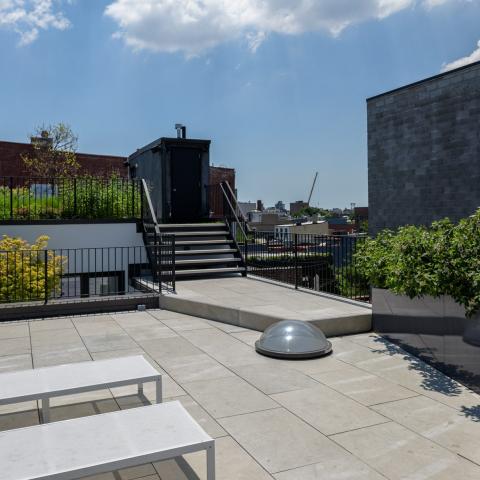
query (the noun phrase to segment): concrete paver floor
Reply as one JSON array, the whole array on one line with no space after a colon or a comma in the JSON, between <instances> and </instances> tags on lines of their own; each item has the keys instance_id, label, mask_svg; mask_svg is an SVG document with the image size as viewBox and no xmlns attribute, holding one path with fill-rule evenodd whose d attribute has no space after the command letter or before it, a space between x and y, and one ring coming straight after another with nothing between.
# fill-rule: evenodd
<instances>
[{"instance_id":1,"label":"concrete paver floor","mask_svg":"<svg viewBox=\"0 0 480 480\"><path fill-rule=\"evenodd\" d=\"M0 371L10 371L78 361L142 354L163 374L166 401L178 399L216 441L217 480L281 480L480 479L480 398L459 384L377 336L369 333L331 339L335 350L331 356L315 360L299 361L274 360L257 355L252 345L261 333L239 327L163 310L50 319L0 324ZM142 402L134 386L53 399L51 413L52 421L140 406ZM97 476L95 480L185 480L184 476L172 460ZM39 421L37 401L0 407L0 431L35 424ZM185 456L201 478L205 478L205 457L202 453ZM145 396L154 402L154 385L145 385Z\"/></svg>"}]
</instances>

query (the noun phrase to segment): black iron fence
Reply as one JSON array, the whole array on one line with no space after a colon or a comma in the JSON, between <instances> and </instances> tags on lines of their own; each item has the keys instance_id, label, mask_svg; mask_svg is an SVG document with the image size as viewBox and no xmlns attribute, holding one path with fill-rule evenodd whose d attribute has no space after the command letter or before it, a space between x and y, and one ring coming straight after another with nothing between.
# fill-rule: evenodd
<instances>
[{"instance_id":1,"label":"black iron fence","mask_svg":"<svg viewBox=\"0 0 480 480\"><path fill-rule=\"evenodd\" d=\"M116 177L91 177L61 178L39 177L0 177L0 221L26 221L50 219L140 219L142 212L141 180Z\"/></svg>"},{"instance_id":2,"label":"black iron fence","mask_svg":"<svg viewBox=\"0 0 480 480\"><path fill-rule=\"evenodd\" d=\"M370 302L370 287L368 281L359 274L356 269L354 254L359 244L364 241L364 237L348 236L326 236L285 233L277 236L273 233L257 232L249 232L247 241L241 245L248 270L248 273L273 280L316 291L328 293L366 302Z\"/></svg>"},{"instance_id":3,"label":"black iron fence","mask_svg":"<svg viewBox=\"0 0 480 480\"><path fill-rule=\"evenodd\" d=\"M150 293L158 290L158 279L163 280L160 284L160 293L175 288L175 267L174 244L166 235L161 245L151 246L88 248L73 249L21 250L0 251L0 304L37 301L45 303L55 299L75 299L89 297Z\"/></svg>"}]
</instances>

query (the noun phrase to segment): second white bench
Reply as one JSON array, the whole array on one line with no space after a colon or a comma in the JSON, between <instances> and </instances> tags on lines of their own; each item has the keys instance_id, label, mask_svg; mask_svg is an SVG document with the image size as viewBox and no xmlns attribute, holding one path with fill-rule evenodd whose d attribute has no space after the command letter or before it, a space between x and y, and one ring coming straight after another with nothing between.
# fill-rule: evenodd
<instances>
[{"instance_id":1,"label":"second white bench","mask_svg":"<svg viewBox=\"0 0 480 480\"><path fill-rule=\"evenodd\" d=\"M60 396L137 384L139 394L143 394L143 384L149 382L156 382L156 403L162 403L162 378L158 372L142 355L104 360L83 362L21 371L4 373L0 375L0 405L35 400L42 400L41 415L43 423L49 422L49 402L51 398Z\"/></svg>"}]
</instances>

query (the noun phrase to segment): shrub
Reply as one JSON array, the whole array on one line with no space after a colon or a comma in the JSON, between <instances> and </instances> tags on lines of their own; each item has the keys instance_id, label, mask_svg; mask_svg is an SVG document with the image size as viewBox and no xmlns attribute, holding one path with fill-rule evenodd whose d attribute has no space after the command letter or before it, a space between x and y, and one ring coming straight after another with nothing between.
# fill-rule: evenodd
<instances>
[{"instance_id":1,"label":"shrub","mask_svg":"<svg viewBox=\"0 0 480 480\"><path fill-rule=\"evenodd\" d=\"M55 256L52 251L46 250L49 238L45 236L41 236L31 245L24 240L4 235L0 243L0 303L37 300L45 300L60 293L61 277L65 264L65 257Z\"/></svg>"},{"instance_id":2,"label":"shrub","mask_svg":"<svg viewBox=\"0 0 480 480\"><path fill-rule=\"evenodd\" d=\"M401 227L395 232L388 230L379 233L376 238L367 240L359 246L355 258L358 271L367 277L373 286L388 289L397 294L402 294L413 298L428 295L435 297L450 295L456 302L465 307L467 316L473 316L480 308L480 208L475 214L455 225L447 219L432 223L430 228L419 226L409 226Z\"/></svg>"}]
</instances>

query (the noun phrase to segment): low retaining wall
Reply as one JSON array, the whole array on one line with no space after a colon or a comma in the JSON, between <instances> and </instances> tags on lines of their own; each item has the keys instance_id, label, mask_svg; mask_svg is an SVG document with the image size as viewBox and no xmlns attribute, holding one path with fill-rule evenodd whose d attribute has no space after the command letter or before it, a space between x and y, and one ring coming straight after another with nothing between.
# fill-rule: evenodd
<instances>
[{"instance_id":1,"label":"low retaining wall","mask_svg":"<svg viewBox=\"0 0 480 480\"><path fill-rule=\"evenodd\" d=\"M465 318L464 309L448 296L437 298L427 297L412 300L405 296L400 296L393 294L387 290L372 289L373 327L375 331L394 343L477 392L480 393L480 313L471 319Z\"/></svg>"}]
</instances>

